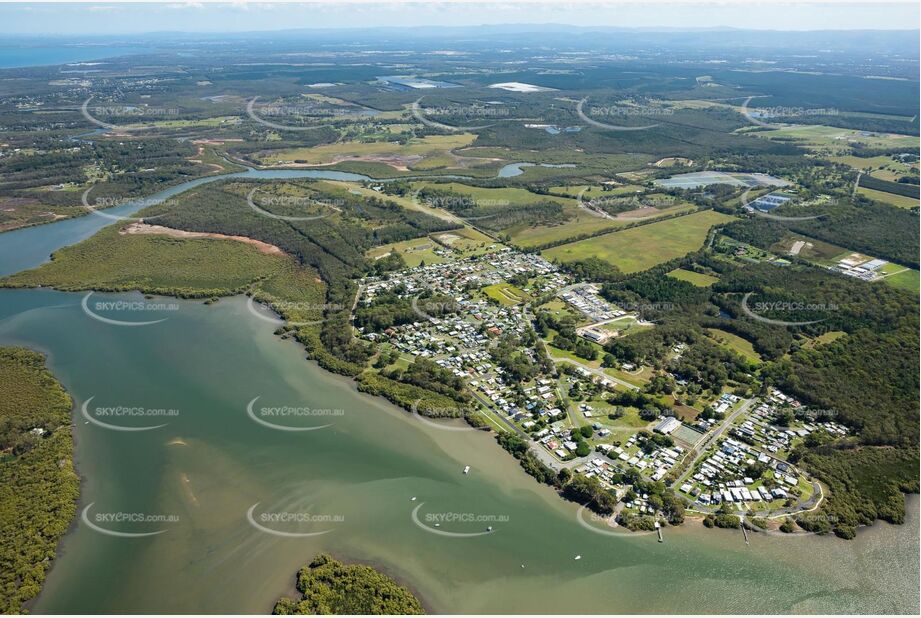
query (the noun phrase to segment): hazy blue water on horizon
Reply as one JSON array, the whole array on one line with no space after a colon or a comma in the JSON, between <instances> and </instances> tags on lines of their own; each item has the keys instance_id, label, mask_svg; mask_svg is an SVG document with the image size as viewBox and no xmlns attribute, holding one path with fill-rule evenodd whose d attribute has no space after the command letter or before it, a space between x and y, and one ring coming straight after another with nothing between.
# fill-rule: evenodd
<instances>
[{"instance_id":1,"label":"hazy blue water on horizon","mask_svg":"<svg viewBox=\"0 0 921 618\"><path fill-rule=\"evenodd\" d=\"M0 41L0 67L5 69L53 65L93 61L120 56L147 53L153 50L147 47L96 45L60 44L15 43L8 41Z\"/></svg>"}]
</instances>

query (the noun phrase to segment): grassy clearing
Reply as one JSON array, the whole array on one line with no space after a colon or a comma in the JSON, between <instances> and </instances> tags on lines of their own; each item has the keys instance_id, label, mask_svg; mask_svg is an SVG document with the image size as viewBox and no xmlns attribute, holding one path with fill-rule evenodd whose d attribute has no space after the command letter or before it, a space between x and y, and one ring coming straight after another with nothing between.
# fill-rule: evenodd
<instances>
[{"instance_id":1,"label":"grassy clearing","mask_svg":"<svg viewBox=\"0 0 921 618\"><path fill-rule=\"evenodd\" d=\"M605 219L592 214L581 208L577 208L573 210L564 209L572 218L562 224L550 226L515 226L504 231L511 236L512 243L523 248L531 247L573 238L587 234L593 234L609 230L614 231L638 220L629 218ZM660 210L648 216L654 218L694 210L694 205L680 204L674 207Z\"/></svg>"},{"instance_id":2,"label":"grassy clearing","mask_svg":"<svg viewBox=\"0 0 921 618\"><path fill-rule=\"evenodd\" d=\"M435 249L441 249L441 246L429 237L423 237L372 248L365 254L372 259L380 259L394 252L399 253L409 267L419 266L421 263L432 264L444 262L446 258L435 254Z\"/></svg>"},{"instance_id":3,"label":"grassy clearing","mask_svg":"<svg viewBox=\"0 0 921 618\"><path fill-rule=\"evenodd\" d=\"M367 251L366 256L371 259L380 259L393 252L400 253L409 268L418 266L423 262L427 264L440 263L446 261L448 257L436 254L436 251L452 250L456 258L468 257L488 253L500 246L487 236L471 228L464 228L445 232L441 232L424 237L378 246Z\"/></svg>"},{"instance_id":4,"label":"grassy clearing","mask_svg":"<svg viewBox=\"0 0 921 618\"><path fill-rule=\"evenodd\" d=\"M606 323L601 326L603 330L620 333L621 337L637 333L654 328L653 324L642 324L637 321L635 317L631 316L624 316Z\"/></svg>"},{"instance_id":5,"label":"grassy clearing","mask_svg":"<svg viewBox=\"0 0 921 618\"><path fill-rule=\"evenodd\" d=\"M526 302L532 298L526 292L508 283L501 283L488 286L482 288L483 293L488 297L506 306L511 306Z\"/></svg>"},{"instance_id":6,"label":"grassy clearing","mask_svg":"<svg viewBox=\"0 0 921 618\"><path fill-rule=\"evenodd\" d=\"M832 342L841 337L847 334L843 331L830 331L810 339L802 346L811 349L817 346Z\"/></svg>"},{"instance_id":7,"label":"grassy clearing","mask_svg":"<svg viewBox=\"0 0 921 618\"><path fill-rule=\"evenodd\" d=\"M542 252L545 258L566 263L594 256L608 261L627 273L642 271L663 262L680 257L702 246L711 227L732 220L731 216L708 210L660 222L637 227L551 248Z\"/></svg>"},{"instance_id":8,"label":"grassy clearing","mask_svg":"<svg viewBox=\"0 0 921 618\"><path fill-rule=\"evenodd\" d=\"M847 154L849 149L855 144L860 144L873 149L904 148L908 151L916 151L918 147L918 137L914 136L885 133L873 133L822 125L795 125L768 131L761 131L750 133L758 137L769 139L793 139L800 145L815 151L822 151L835 156L842 156Z\"/></svg>"},{"instance_id":9,"label":"grassy clearing","mask_svg":"<svg viewBox=\"0 0 921 618\"><path fill-rule=\"evenodd\" d=\"M718 277L678 268L667 273L671 277L688 282L699 287L707 287L719 281Z\"/></svg>"},{"instance_id":10,"label":"grassy clearing","mask_svg":"<svg viewBox=\"0 0 921 618\"><path fill-rule=\"evenodd\" d=\"M850 166L856 170L870 170L870 176L890 181L896 181L899 177L912 174L912 170L917 171L918 163L906 163L889 156L882 155L874 157L858 157L851 154L828 158L832 161Z\"/></svg>"},{"instance_id":11,"label":"grassy clearing","mask_svg":"<svg viewBox=\"0 0 921 618\"><path fill-rule=\"evenodd\" d=\"M427 187L444 190L471 197L475 201L488 205L523 205L546 201L551 201L566 206L575 206L576 202L572 199L564 197L537 194L522 188L507 187L503 188L490 188L476 187L460 183L437 183L416 182L412 183L413 191Z\"/></svg>"},{"instance_id":12,"label":"grassy clearing","mask_svg":"<svg viewBox=\"0 0 921 618\"><path fill-rule=\"evenodd\" d=\"M579 186L558 186L552 187L548 190L554 194L569 196L575 198L582 192L583 199L592 199L600 197L617 196L629 195L646 190L640 185L624 185L612 187L607 189L601 186L577 185Z\"/></svg>"},{"instance_id":13,"label":"grassy clearing","mask_svg":"<svg viewBox=\"0 0 921 618\"><path fill-rule=\"evenodd\" d=\"M834 264L840 259L853 253L843 247L798 234L788 233L785 237L773 245L769 249L776 254L782 256L788 256L794 244L801 241L805 243L800 249L797 255L802 258L826 265Z\"/></svg>"},{"instance_id":14,"label":"grassy clearing","mask_svg":"<svg viewBox=\"0 0 921 618\"><path fill-rule=\"evenodd\" d=\"M919 200L908 196L903 196L864 187L859 187L857 192L868 198L877 201L885 203L901 208L911 209L919 206Z\"/></svg>"},{"instance_id":15,"label":"grassy clearing","mask_svg":"<svg viewBox=\"0 0 921 618\"><path fill-rule=\"evenodd\" d=\"M723 330L708 327L707 332L714 341L723 346L738 353L752 363L760 363L762 359L759 354L755 351L752 344L747 340L734 334Z\"/></svg>"},{"instance_id":16,"label":"grassy clearing","mask_svg":"<svg viewBox=\"0 0 921 618\"><path fill-rule=\"evenodd\" d=\"M457 217L442 209L430 207L413 198L395 195L383 194L372 189L353 183L342 181L327 181L317 182L318 189L342 190L357 195L393 202L409 210L420 212L448 221L458 221Z\"/></svg>"},{"instance_id":17,"label":"grassy clearing","mask_svg":"<svg viewBox=\"0 0 921 618\"><path fill-rule=\"evenodd\" d=\"M906 269L886 277L883 280L890 285L917 294L921 291L921 274L918 270L910 269Z\"/></svg>"},{"instance_id":18,"label":"grassy clearing","mask_svg":"<svg viewBox=\"0 0 921 618\"><path fill-rule=\"evenodd\" d=\"M450 155L451 151L471 144L477 136L467 133L448 135L435 135L412 139L406 145L395 142L362 142L350 141L305 148L283 149L265 152L260 157L260 162L265 165L274 165L287 164L326 165L349 160L379 162L385 163L395 168L406 168L422 164L425 170L425 159L438 159L442 167L456 163Z\"/></svg>"},{"instance_id":19,"label":"grassy clearing","mask_svg":"<svg viewBox=\"0 0 921 618\"><path fill-rule=\"evenodd\" d=\"M651 380L655 373L651 367L643 366L633 371L626 371L621 369L605 368L604 372L609 375L617 378L636 386L642 387Z\"/></svg>"},{"instance_id":20,"label":"grassy clearing","mask_svg":"<svg viewBox=\"0 0 921 618\"><path fill-rule=\"evenodd\" d=\"M591 234L608 230L614 230L627 224L627 221L619 222L600 218L579 209L578 212L564 211L573 216L564 223L556 225L535 226L521 225L509 228L503 231L510 235L512 243L518 247L527 248L572 238L585 234Z\"/></svg>"}]
</instances>

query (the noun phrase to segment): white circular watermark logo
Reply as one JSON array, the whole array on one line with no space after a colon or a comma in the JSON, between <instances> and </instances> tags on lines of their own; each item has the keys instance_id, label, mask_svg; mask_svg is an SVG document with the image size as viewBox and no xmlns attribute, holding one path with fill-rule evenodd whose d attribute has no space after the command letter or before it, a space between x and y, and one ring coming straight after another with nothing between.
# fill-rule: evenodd
<instances>
[{"instance_id":1,"label":"white circular watermark logo","mask_svg":"<svg viewBox=\"0 0 921 618\"><path fill-rule=\"evenodd\" d=\"M628 117L669 116L673 114L673 109L644 106L601 106L591 108L590 112L595 116L626 118ZM638 126L616 125L602 122L587 115L584 110L584 105L588 100L588 96L577 102L576 112L580 119L590 125L600 128L617 131L637 131L651 129L657 127L659 123Z\"/></svg>"},{"instance_id":2,"label":"white circular watermark logo","mask_svg":"<svg viewBox=\"0 0 921 618\"><path fill-rule=\"evenodd\" d=\"M345 520L344 515L332 514L319 514L306 511L277 511L256 513L256 508L261 504L257 502L246 511L246 520L254 528L260 532L284 538L305 538L321 536L332 532L335 527L328 527L332 524L342 524ZM285 526L291 527L304 525L305 524L324 524L324 529L316 531L283 530Z\"/></svg>"},{"instance_id":3,"label":"white circular watermark logo","mask_svg":"<svg viewBox=\"0 0 921 618\"><path fill-rule=\"evenodd\" d=\"M121 196L102 196L94 198L94 204L90 205L89 195L96 185L94 184L87 188L81 195L81 203L84 209L92 214L112 220L138 222L150 221L163 216L163 214L146 217L138 217L124 216L110 213L103 210L128 205L132 205L140 209L155 205L174 204L174 200L150 198L133 198Z\"/></svg>"},{"instance_id":4,"label":"white circular watermark logo","mask_svg":"<svg viewBox=\"0 0 921 618\"><path fill-rule=\"evenodd\" d=\"M298 432L313 431L330 427L335 423L310 426L297 426L277 423L266 419L316 418L344 417L345 411L341 409L323 408L317 408L302 406L262 406L257 410L254 405L262 396L257 396L250 401L246 407L247 414L252 420L261 425L275 430L291 432Z\"/></svg>"},{"instance_id":5,"label":"white circular watermark logo","mask_svg":"<svg viewBox=\"0 0 921 618\"><path fill-rule=\"evenodd\" d=\"M275 219L292 222L322 219L338 212L341 213L346 200L324 199L319 199L306 196L263 196L259 201L267 206L279 206L289 208L319 207L326 211L316 215L300 216L292 216L280 215L267 211L255 203L255 195L258 188L254 188L246 195L247 205L254 211L263 216Z\"/></svg>"},{"instance_id":6,"label":"white circular watermark logo","mask_svg":"<svg viewBox=\"0 0 921 618\"><path fill-rule=\"evenodd\" d=\"M90 509L96 504L94 502L87 505L81 513L81 521L91 529L107 536L122 538L138 538L151 537L164 533L168 529L162 528L157 530L144 532L129 532L114 530L103 525L120 524L139 524L143 525L152 523L163 524L171 524L179 521L179 517L175 515L150 514L135 512L98 512L90 517Z\"/></svg>"},{"instance_id":7,"label":"white circular watermark logo","mask_svg":"<svg viewBox=\"0 0 921 618\"><path fill-rule=\"evenodd\" d=\"M121 300L109 301L97 301L91 305L89 301L94 292L90 291L81 299L81 308L86 315L97 321L107 324L117 326L136 327L156 324L164 322L169 318L143 321L135 321L119 320L98 314L97 311L115 311L132 314L148 312L179 311L180 304L173 302L157 302Z\"/></svg>"},{"instance_id":8,"label":"white circular watermark logo","mask_svg":"<svg viewBox=\"0 0 921 618\"><path fill-rule=\"evenodd\" d=\"M143 426L125 426L111 423L101 420L101 418L109 418L113 419L124 418L173 418L179 416L179 410L168 408L149 408L142 406L96 406L90 411L90 403L95 399L95 395L87 399L81 406L81 413L88 422L106 429L123 432L137 432L158 429L164 427L169 423Z\"/></svg>"},{"instance_id":9,"label":"white circular watermark logo","mask_svg":"<svg viewBox=\"0 0 921 618\"><path fill-rule=\"evenodd\" d=\"M450 431L479 431L477 428L469 426L456 426L448 425L434 421L419 413L418 407L421 401L421 398L414 401L411 407L411 412L414 417L423 423L441 430ZM431 412L433 417L449 419L463 419L465 416L464 411L458 407L451 407L437 408L427 407L427 411Z\"/></svg>"},{"instance_id":10,"label":"white circular watermark logo","mask_svg":"<svg viewBox=\"0 0 921 618\"><path fill-rule=\"evenodd\" d=\"M497 523L507 523L510 518L506 515L497 515L450 511L446 512L437 512L427 513L420 517L419 512L425 503L420 503L411 511L411 520L419 528L429 533L449 538L470 538L488 535L497 531L492 524ZM486 525L484 530L473 532L451 531L440 527L444 525L468 525L475 524Z\"/></svg>"},{"instance_id":11,"label":"white circular watermark logo","mask_svg":"<svg viewBox=\"0 0 921 618\"><path fill-rule=\"evenodd\" d=\"M759 315L756 311L811 312L820 311L838 310L837 305L821 303L810 303L783 301L760 301L755 303L754 311L750 306L750 299L754 292L746 292L741 302L741 307L746 316L763 323L778 326L803 326L820 323L829 318L805 321L788 321L769 318Z\"/></svg>"},{"instance_id":12,"label":"white circular watermark logo","mask_svg":"<svg viewBox=\"0 0 921 618\"><path fill-rule=\"evenodd\" d=\"M323 313L329 311L334 312L346 309L344 305L333 303L314 303L307 301L272 300L270 304L276 311L294 314L299 312L314 313L318 312ZM277 325L284 325L295 328L318 325L324 323L329 318L322 318L315 320L301 321L287 320L274 316L269 315L264 311L260 310L257 301L251 296L247 297L247 308L252 314L261 319Z\"/></svg>"},{"instance_id":13,"label":"white circular watermark logo","mask_svg":"<svg viewBox=\"0 0 921 618\"><path fill-rule=\"evenodd\" d=\"M319 108L314 106L294 105L267 105L259 108L260 113L266 115L274 117L296 118L323 117L329 117L333 115L326 110L322 113L317 113ZM255 96L247 103L246 112L251 119L258 123L271 128L284 131L305 131L314 130L330 126L329 124L313 125L295 125L283 124L265 119L256 113L256 103L259 97Z\"/></svg>"},{"instance_id":14,"label":"white circular watermark logo","mask_svg":"<svg viewBox=\"0 0 921 618\"><path fill-rule=\"evenodd\" d=\"M749 104L755 98L763 98L768 95L759 95L746 97L739 110L746 119L757 126L769 128L777 128L773 125L761 119L777 119L781 121L785 118L798 118L820 116L837 116L841 113L835 108L812 108L781 106L766 107L750 109Z\"/></svg>"},{"instance_id":15,"label":"white circular watermark logo","mask_svg":"<svg viewBox=\"0 0 921 618\"><path fill-rule=\"evenodd\" d=\"M96 116L101 116L110 118L129 119L150 118L148 117L177 118L180 114L180 110L176 108L153 107L145 105L138 106L118 104L98 105L91 108L89 104L95 95L90 95L81 106L81 112L84 118L96 125L108 129L118 131L139 131L157 129L156 125L151 124L131 125L121 125L101 120Z\"/></svg>"},{"instance_id":16,"label":"white circular watermark logo","mask_svg":"<svg viewBox=\"0 0 921 618\"><path fill-rule=\"evenodd\" d=\"M425 97L421 97L412 103L411 112L414 118L423 124L432 128L454 132L465 132L481 130L489 127L496 123L473 126L453 126L433 120L427 116L433 115L450 116L489 115L494 117L508 115L507 109L501 113L497 110L490 110L490 108L477 106L451 106L426 109L421 106L421 101Z\"/></svg>"}]
</instances>

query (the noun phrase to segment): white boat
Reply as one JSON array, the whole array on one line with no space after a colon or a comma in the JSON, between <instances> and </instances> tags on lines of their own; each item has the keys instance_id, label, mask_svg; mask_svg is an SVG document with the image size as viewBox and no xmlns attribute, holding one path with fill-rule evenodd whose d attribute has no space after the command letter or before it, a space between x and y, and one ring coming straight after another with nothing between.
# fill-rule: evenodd
<instances>
[{"instance_id":1,"label":"white boat","mask_svg":"<svg viewBox=\"0 0 921 618\"><path fill-rule=\"evenodd\" d=\"M575 560L580 560L582 556L581 555L577 555L575 558Z\"/></svg>"},{"instance_id":2,"label":"white boat","mask_svg":"<svg viewBox=\"0 0 921 618\"><path fill-rule=\"evenodd\" d=\"M470 470L470 466L468 464L463 470L463 474L468 474Z\"/></svg>"}]
</instances>

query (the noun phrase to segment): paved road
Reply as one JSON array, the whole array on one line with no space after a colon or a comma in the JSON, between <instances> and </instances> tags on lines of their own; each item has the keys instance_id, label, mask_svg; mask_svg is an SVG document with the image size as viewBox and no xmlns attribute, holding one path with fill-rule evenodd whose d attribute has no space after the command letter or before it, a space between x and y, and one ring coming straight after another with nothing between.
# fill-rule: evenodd
<instances>
[{"instance_id":1,"label":"paved road","mask_svg":"<svg viewBox=\"0 0 921 618\"><path fill-rule=\"evenodd\" d=\"M556 362L567 362L575 365L599 377L616 383L632 390L640 390L640 387L637 386L618 378L612 376L598 369L595 369L584 365L572 359L564 357L558 357L550 355L551 359Z\"/></svg>"},{"instance_id":2,"label":"paved road","mask_svg":"<svg viewBox=\"0 0 921 618\"><path fill-rule=\"evenodd\" d=\"M475 390L469 389L478 402L492 412L493 412L492 417L498 418L501 422L510 428L511 430L530 442L530 436L502 414L500 411L495 411L492 406L492 403L484 398Z\"/></svg>"},{"instance_id":3,"label":"paved road","mask_svg":"<svg viewBox=\"0 0 921 618\"><path fill-rule=\"evenodd\" d=\"M699 448L697 455L674 485L679 487L691 475L697 464L703 457L708 448L730 427L731 427L738 416L748 411L754 404L756 400L754 398L743 400L743 403L720 424L709 436Z\"/></svg>"}]
</instances>

